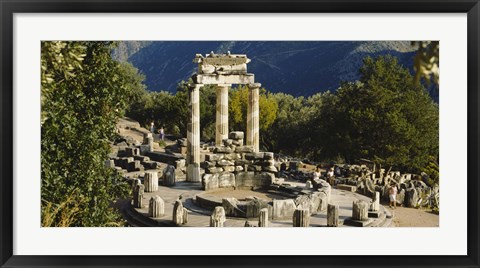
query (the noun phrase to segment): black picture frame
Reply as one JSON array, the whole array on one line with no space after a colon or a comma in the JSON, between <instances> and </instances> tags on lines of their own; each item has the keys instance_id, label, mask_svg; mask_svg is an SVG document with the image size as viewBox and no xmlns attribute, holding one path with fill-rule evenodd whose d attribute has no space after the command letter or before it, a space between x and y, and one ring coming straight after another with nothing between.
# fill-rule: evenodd
<instances>
[{"instance_id":1,"label":"black picture frame","mask_svg":"<svg viewBox=\"0 0 480 268\"><path fill-rule=\"evenodd\" d=\"M145 0L139 1L129 0L109 1L75 0L71 1L61 0L0 0L1 18L1 66L0 79L2 87L0 93L1 106L0 137L1 144L0 167L1 172L0 185L0 267L62 267L66 266L85 267L203 267L272 267L276 266L287 267L352 267L388 266L405 267L479 267L479 191L479 113L479 21L480 5L478 0L406 0L402 1L392 0L255 0ZM468 49L468 207L468 252L466 256L332 256L105 256L25 256L13 255L13 190L13 142L15 138L13 131L14 122L13 105L13 13L76 13L78 12L100 13L205 12L231 12L330 13L467 13Z\"/></svg>"}]
</instances>

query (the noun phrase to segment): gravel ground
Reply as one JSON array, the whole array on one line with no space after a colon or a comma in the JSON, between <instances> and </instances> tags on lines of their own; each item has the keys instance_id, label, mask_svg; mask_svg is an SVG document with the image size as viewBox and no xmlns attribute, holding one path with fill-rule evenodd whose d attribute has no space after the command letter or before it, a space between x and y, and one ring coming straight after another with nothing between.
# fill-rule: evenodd
<instances>
[{"instance_id":1,"label":"gravel ground","mask_svg":"<svg viewBox=\"0 0 480 268\"><path fill-rule=\"evenodd\" d=\"M391 209L393 216L394 226L399 227L439 227L439 215L433 213L427 210L418 209L412 208L398 207L395 209Z\"/></svg>"}]
</instances>

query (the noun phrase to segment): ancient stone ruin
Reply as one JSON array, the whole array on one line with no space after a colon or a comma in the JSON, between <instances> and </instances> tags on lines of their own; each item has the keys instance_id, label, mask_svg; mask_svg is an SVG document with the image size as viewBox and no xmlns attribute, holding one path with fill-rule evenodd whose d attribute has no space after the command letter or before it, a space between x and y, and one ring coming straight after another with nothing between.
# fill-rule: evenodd
<instances>
[{"instance_id":1,"label":"ancient stone ruin","mask_svg":"<svg viewBox=\"0 0 480 268\"><path fill-rule=\"evenodd\" d=\"M243 146L243 137L234 136L237 145L233 145L233 139L229 140L228 115L228 91L232 84L236 84L247 85L249 89L248 102L246 144L251 152L259 152L259 89L261 85L259 83L255 83L253 74L247 73L247 65L250 61L246 55L223 54L217 55L212 52L206 56L199 54L195 56L194 62L198 64L198 73L192 77L194 83L189 86L188 101L189 113L187 129L187 181L196 182L201 182L200 165L200 109L199 96L201 89L204 85L217 85L216 118L216 132L215 145L217 146L216 153L233 153L237 150L231 150L231 146ZM229 149L224 146L231 144Z\"/></svg>"},{"instance_id":2,"label":"ancient stone ruin","mask_svg":"<svg viewBox=\"0 0 480 268\"><path fill-rule=\"evenodd\" d=\"M247 65L250 61L246 55L211 53L205 56L197 54L194 59L198 66L198 72L192 76L193 83L189 85L188 94L189 111L186 137L173 140L176 144L160 149L155 142L155 136L147 130L142 129L138 124L127 122L125 129L141 133L139 140L126 136L121 136L113 144L117 150L104 165L116 170L132 182L133 197L123 210L127 221L133 226L137 226L268 227L287 226L291 227L390 226L392 214L380 202L388 197L388 186L395 183L399 190L397 202L406 206L418 206L426 195L436 191L412 174L402 174L364 165L335 165L336 177L328 182L322 178L313 178L311 170L305 169L306 164L300 160L260 150L259 137L259 83L255 83L254 75L247 72ZM200 95L204 85L217 85L215 143L200 143ZM228 131L228 90L234 84L248 86L248 107L246 131Z\"/></svg>"}]
</instances>

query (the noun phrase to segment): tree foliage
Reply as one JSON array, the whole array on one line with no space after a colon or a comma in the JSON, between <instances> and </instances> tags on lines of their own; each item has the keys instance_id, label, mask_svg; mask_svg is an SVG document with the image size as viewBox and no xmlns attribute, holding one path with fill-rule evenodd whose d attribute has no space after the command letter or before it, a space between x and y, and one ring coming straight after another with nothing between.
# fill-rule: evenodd
<instances>
[{"instance_id":1,"label":"tree foliage","mask_svg":"<svg viewBox=\"0 0 480 268\"><path fill-rule=\"evenodd\" d=\"M246 131L248 103L248 87L244 86L240 86L230 91L229 96L230 96L229 107L229 123L230 130L237 130ZM262 88L259 91L259 123L260 131L266 131L273 123L275 121L278 108L278 104L270 93L266 89Z\"/></svg>"},{"instance_id":2,"label":"tree foliage","mask_svg":"<svg viewBox=\"0 0 480 268\"><path fill-rule=\"evenodd\" d=\"M413 86L413 77L408 70L399 65L394 57L387 56L374 59L367 57L361 70L361 80L356 83L344 83L337 91L336 98L331 105L326 106L322 114L326 124L324 128L329 130L330 135L325 135L327 151L331 153L337 152L345 157L349 161L365 158L375 159L381 163L405 170L418 171L428 163L431 156L438 158L438 125L438 105L434 103L424 88L420 86Z\"/></svg>"},{"instance_id":3,"label":"tree foliage","mask_svg":"<svg viewBox=\"0 0 480 268\"><path fill-rule=\"evenodd\" d=\"M111 204L118 198L126 195L128 189L117 174L104 166L110 150L109 141L114 138L117 116L121 115L129 97L131 86L125 78L128 74L109 56L112 46L111 42L42 42L41 66L42 72L41 88L42 98L41 157L41 171L42 223L48 226L98 226L115 225L119 223L119 216L112 208Z\"/></svg>"},{"instance_id":4,"label":"tree foliage","mask_svg":"<svg viewBox=\"0 0 480 268\"><path fill-rule=\"evenodd\" d=\"M361 80L354 82L343 82L336 92L317 93L309 97L296 97L282 93L270 93L265 89L261 89L259 102L260 114L261 147L265 150L318 161L354 162L361 158L370 158L384 165L390 165L402 170L419 171L428 164L429 159L438 159L438 105L434 103L426 91L421 85L414 83L414 78L407 69L399 65L395 57L388 56L375 58L365 58L364 63L360 70ZM186 132L186 119L188 115L187 102L187 88L185 82L180 84L176 94L161 98L166 103L172 101L172 105L166 107L159 103L152 105L154 118L163 118L162 113L172 118L172 124L178 125L180 135L184 136ZM213 140L215 135L215 119L216 92L214 86L207 86L200 91L201 129L201 138L205 141ZM229 131L237 130L246 131L248 92L246 87L240 86L229 91ZM144 104L145 110L150 109L148 104ZM157 93L147 93L151 96Z\"/></svg>"}]
</instances>

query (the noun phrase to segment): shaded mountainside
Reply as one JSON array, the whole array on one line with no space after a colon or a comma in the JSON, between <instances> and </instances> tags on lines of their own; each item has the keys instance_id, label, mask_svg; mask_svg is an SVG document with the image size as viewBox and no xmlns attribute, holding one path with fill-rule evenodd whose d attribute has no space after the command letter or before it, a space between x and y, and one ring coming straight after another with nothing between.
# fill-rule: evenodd
<instances>
[{"instance_id":1,"label":"shaded mountainside","mask_svg":"<svg viewBox=\"0 0 480 268\"><path fill-rule=\"evenodd\" d=\"M361 66L363 57L389 54L397 57L402 65L412 69L415 50L408 41L280 41L164 41L146 42L126 41L121 43L114 53L116 59L122 61L127 60L140 70L146 77L146 84L149 90L154 91L166 90L174 93L178 82L188 79L196 70L196 65L192 61L196 53L206 54L212 51L216 53L225 53L230 50L232 54L245 54L252 59L248 66L249 72L255 74L255 80L272 92L283 92L297 96L308 96L318 92L336 89L341 81L353 81L359 78L358 70Z\"/></svg>"}]
</instances>

